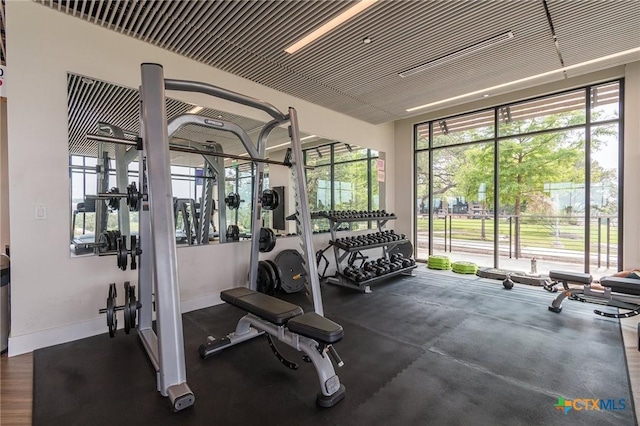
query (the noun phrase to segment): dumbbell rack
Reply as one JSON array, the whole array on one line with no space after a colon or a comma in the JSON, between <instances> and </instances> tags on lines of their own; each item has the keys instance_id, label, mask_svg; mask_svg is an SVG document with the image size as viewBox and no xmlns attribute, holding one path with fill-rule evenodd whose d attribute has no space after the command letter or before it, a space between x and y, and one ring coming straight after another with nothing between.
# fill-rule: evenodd
<instances>
[{"instance_id":1,"label":"dumbbell rack","mask_svg":"<svg viewBox=\"0 0 640 426\"><path fill-rule=\"evenodd\" d=\"M382 248L382 258L389 260L388 250L398 245L409 242L409 240L405 238L392 241L377 243L354 247L347 247L339 242L336 234L340 226L345 223L363 222L372 221L376 222L378 231L382 232L388 221L398 219L394 214L384 214L379 216L351 217L338 217L321 211L318 216L323 217L329 220L331 237L330 243L333 247L336 263L336 273L334 277L328 277L326 282L330 284L341 286L369 293L371 292L371 285L384 281L399 275L411 275L410 271L418 267L415 264L380 276L361 281L356 281L342 273L344 260L353 253L376 248Z\"/></svg>"}]
</instances>

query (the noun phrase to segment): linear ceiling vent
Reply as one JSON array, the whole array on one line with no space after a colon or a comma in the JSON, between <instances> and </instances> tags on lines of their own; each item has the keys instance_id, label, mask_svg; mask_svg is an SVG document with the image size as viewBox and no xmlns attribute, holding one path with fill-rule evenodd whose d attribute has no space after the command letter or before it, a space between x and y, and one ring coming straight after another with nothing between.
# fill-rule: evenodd
<instances>
[{"instance_id":1,"label":"linear ceiling vent","mask_svg":"<svg viewBox=\"0 0 640 426\"><path fill-rule=\"evenodd\" d=\"M404 78L441 65L464 57L471 54L479 52L490 47L492 47L509 40L514 37L513 32L509 31L499 35L480 42L423 64L407 70L398 73L399 76Z\"/></svg>"}]
</instances>

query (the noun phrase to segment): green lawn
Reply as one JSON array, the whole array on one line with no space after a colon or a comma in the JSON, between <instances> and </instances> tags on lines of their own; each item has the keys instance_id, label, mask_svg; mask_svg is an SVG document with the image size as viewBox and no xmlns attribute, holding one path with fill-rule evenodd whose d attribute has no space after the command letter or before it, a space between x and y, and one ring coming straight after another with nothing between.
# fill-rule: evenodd
<instances>
[{"instance_id":1,"label":"green lawn","mask_svg":"<svg viewBox=\"0 0 640 426\"><path fill-rule=\"evenodd\" d=\"M571 250L584 250L584 226L565 224L559 226L559 239L556 238L554 229L541 223L529 223L525 220L520 224L521 242L523 246L533 246L545 248L551 248L555 247L556 240L561 243L564 249ZM451 227L451 238L455 240L484 241L493 241L494 223L492 219L484 220L485 232L485 238L482 238L481 232L482 220L463 217L454 217L446 225ZM499 224L500 236L502 241L507 241L509 237L509 224L507 219L500 219ZM443 219L437 219L433 222L434 227L433 232L435 237L444 237L444 231L445 223ZM610 229L610 245L617 245L618 237L618 228L613 226ZM418 231L428 232L428 218L418 218ZM597 244L597 224L591 224L591 244ZM606 226L601 228L601 243L606 244ZM512 242L515 237L515 223L511 224Z\"/></svg>"}]
</instances>

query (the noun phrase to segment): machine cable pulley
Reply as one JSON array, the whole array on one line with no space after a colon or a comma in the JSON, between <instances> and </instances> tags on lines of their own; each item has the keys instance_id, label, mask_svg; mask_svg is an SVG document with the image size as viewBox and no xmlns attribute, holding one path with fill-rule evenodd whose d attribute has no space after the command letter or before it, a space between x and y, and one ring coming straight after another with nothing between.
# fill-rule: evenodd
<instances>
[{"instance_id":1,"label":"machine cable pulley","mask_svg":"<svg viewBox=\"0 0 640 426\"><path fill-rule=\"evenodd\" d=\"M279 199L279 195L276 191L269 189L263 191L260 201L263 210L273 210L278 207L280 201Z\"/></svg>"},{"instance_id":2,"label":"machine cable pulley","mask_svg":"<svg viewBox=\"0 0 640 426\"><path fill-rule=\"evenodd\" d=\"M146 194L142 194L138 189L136 183L132 182L126 189L126 193L120 193L118 188L114 187L107 192L98 194L97 199L106 200L109 207L113 210L117 210L119 207L119 200L123 197L126 201L126 203L132 211L138 211L139 203L140 200L145 199Z\"/></svg>"},{"instance_id":3,"label":"machine cable pulley","mask_svg":"<svg viewBox=\"0 0 640 426\"><path fill-rule=\"evenodd\" d=\"M131 286L129 282L124 282L125 300L124 305L116 306L117 300L116 284L112 282L109 286L106 308L100 309L99 314L106 314L106 319L110 338L116 337L117 332L117 321L116 312L123 311L125 324L124 329L126 334L130 333L131 329L136 326L137 310L140 309L141 305L137 300L135 294L135 286Z\"/></svg>"}]
</instances>

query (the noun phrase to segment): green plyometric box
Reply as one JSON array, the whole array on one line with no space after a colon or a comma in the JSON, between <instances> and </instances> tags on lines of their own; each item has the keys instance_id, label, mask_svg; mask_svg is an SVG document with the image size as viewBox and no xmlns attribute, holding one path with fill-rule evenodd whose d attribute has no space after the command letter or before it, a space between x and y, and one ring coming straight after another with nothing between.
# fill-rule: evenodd
<instances>
[{"instance_id":1,"label":"green plyometric box","mask_svg":"<svg viewBox=\"0 0 640 426\"><path fill-rule=\"evenodd\" d=\"M456 273L465 274L477 274L478 267L475 263L471 262L462 261L452 262L452 271Z\"/></svg>"},{"instance_id":2,"label":"green plyometric box","mask_svg":"<svg viewBox=\"0 0 640 426\"><path fill-rule=\"evenodd\" d=\"M451 269L451 263L449 257L441 255L433 255L429 256L427 266L430 269L447 270Z\"/></svg>"}]
</instances>

